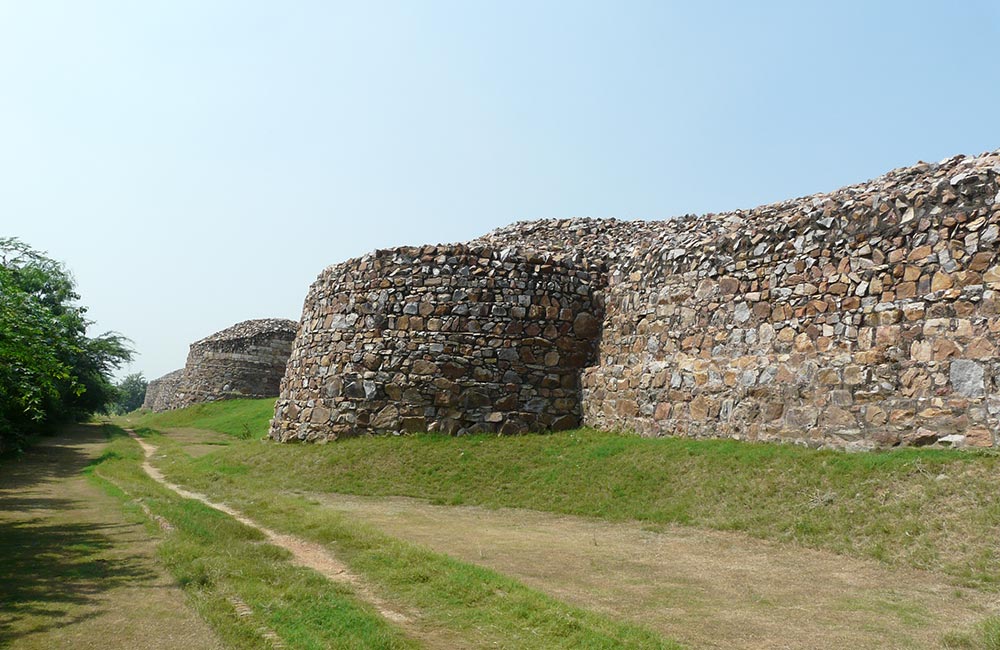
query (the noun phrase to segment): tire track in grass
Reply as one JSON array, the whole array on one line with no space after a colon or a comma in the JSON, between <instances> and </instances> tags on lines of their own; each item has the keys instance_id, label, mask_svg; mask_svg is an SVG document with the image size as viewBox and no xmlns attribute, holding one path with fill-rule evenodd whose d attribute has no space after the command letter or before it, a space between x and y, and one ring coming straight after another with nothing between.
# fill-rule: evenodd
<instances>
[{"instance_id":1,"label":"tire track in grass","mask_svg":"<svg viewBox=\"0 0 1000 650\"><path fill-rule=\"evenodd\" d=\"M275 531L260 524L227 505L213 501L204 495L186 489L167 480L163 474L149 462L156 451L156 447L142 439L132 429L126 429L127 434L138 443L144 451L145 457L142 468L150 478L182 497L195 500L226 514L243 524L264 534L271 543L287 550L293 555L294 563L312 569L330 580L349 585L359 597L374 607L384 618L405 628L416 636L424 636L407 626L413 623L412 617L396 608L377 595L371 587L358 575L350 571L348 567L320 544L309 542L300 538Z\"/></svg>"}]
</instances>

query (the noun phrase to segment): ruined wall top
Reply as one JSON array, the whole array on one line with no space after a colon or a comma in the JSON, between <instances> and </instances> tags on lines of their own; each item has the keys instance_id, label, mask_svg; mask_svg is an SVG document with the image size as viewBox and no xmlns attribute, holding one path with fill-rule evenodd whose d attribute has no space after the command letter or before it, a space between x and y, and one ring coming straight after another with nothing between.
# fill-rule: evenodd
<instances>
[{"instance_id":1,"label":"ruined wall top","mask_svg":"<svg viewBox=\"0 0 1000 650\"><path fill-rule=\"evenodd\" d=\"M1000 150L973 157L958 155L936 163L921 162L913 166L896 169L874 179L826 193L820 193L745 210L683 217L663 222L651 232L655 236L639 244L647 259L632 257L630 267L646 266L654 256L660 256L674 272L693 271L706 262L718 266L721 261L758 258L781 249L803 253L823 242L862 235L876 227L891 231L910 224L917 226L922 218L938 215L952 207L965 207L971 197L979 204L993 204L1000 200L992 191L1000 174L1000 154Z\"/></svg>"},{"instance_id":2,"label":"ruined wall top","mask_svg":"<svg viewBox=\"0 0 1000 650\"><path fill-rule=\"evenodd\" d=\"M243 321L197 341L191 344L191 348L216 347L220 344L224 344L241 341L250 341L262 338L293 338L298 328L298 322L287 319L266 318L268 319L256 319Z\"/></svg>"},{"instance_id":3,"label":"ruined wall top","mask_svg":"<svg viewBox=\"0 0 1000 650\"><path fill-rule=\"evenodd\" d=\"M775 243L802 251L808 231L829 232L833 235L852 235L870 225L851 218L873 211L881 216L881 225L904 224L930 214L936 214L970 196L984 195L984 189L1000 175L1000 150L973 156L958 155L936 163L922 163L896 169L873 179L825 193L819 193L747 209L699 215L686 215L666 220L628 221L611 218L580 218L521 221L495 230L470 242L475 245L539 250L560 258L593 267L641 266L656 256L663 256L677 272L694 269L701 261L758 257L772 250Z\"/></svg>"},{"instance_id":4,"label":"ruined wall top","mask_svg":"<svg viewBox=\"0 0 1000 650\"><path fill-rule=\"evenodd\" d=\"M603 270L618 259L632 255L641 247L649 244L650 239L671 228L671 221L626 221L613 218L593 218L582 217L566 219L546 219L530 221L521 221L495 230L469 243L501 249L515 247L524 250L543 251L560 260L599 270Z\"/></svg>"}]
</instances>

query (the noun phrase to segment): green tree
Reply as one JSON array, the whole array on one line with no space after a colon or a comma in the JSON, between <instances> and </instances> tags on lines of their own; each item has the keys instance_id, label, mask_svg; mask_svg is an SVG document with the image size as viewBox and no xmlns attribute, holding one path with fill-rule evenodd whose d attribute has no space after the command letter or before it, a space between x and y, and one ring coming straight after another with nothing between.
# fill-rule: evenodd
<instances>
[{"instance_id":1,"label":"green tree","mask_svg":"<svg viewBox=\"0 0 1000 650\"><path fill-rule=\"evenodd\" d=\"M124 336L111 332L92 338L87 336L86 308L77 303L79 298L72 278L62 265L15 238L0 238L0 450L18 446L27 433L69 420L81 418L104 408L115 396L115 389L109 378L112 371L131 358L132 353Z\"/></svg>"},{"instance_id":2,"label":"green tree","mask_svg":"<svg viewBox=\"0 0 1000 650\"><path fill-rule=\"evenodd\" d=\"M128 375L115 386L117 397L108 409L111 413L118 414L128 413L141 407L145 399L148 383L141 372Z\"/></svg>"}]
</instances>

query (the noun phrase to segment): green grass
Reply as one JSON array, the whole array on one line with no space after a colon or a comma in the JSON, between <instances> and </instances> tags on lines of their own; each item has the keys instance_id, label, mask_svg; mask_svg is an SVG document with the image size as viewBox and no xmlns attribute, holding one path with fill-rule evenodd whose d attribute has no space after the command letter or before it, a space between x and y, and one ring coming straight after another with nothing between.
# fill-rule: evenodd
<instances>
[{"instance_id":1,"label":"green grass","mask_svg":"<svg viewBox=\"0 0 1000 650\"><path fill-rule=\"evenodd\" d=\"M1000 650L1000 617L991 617L982 622L972 631L968 633L951 633L946 635L942 645L949 650Z\"/></svg>"},{"instance_id":2,"label":"green grass","mask_svg":"<svg viewBox=\"0 0 1000 650\"><path fill-rule=\"evenodd\" d=\"M299 497L276 495L263 499L233 492L220 493L227 499L266 524L331 546L349 565L398 601L420 611L431 625L445 627L463 637L462 647L559 648L675 648L679 647L638 626L623 623L567 605L488 569L477 567L393 538Z\"/></svg>"},{"instance_id":3,"label":"green grass","mask_svg":"<svg viewBox=\"0 0 1000 650\"><path fill-rule=\"evenodd\" d=\"M147 411L141 411L128 415L128 421L134 425L165 428L178 428L191 427L211 430L245 439L264 437L267 432L269 420L273 417L275 400L272 398L252 400L229 400L199 404L183 409L154 413Z\"/></svg>"},{"instance_id":4,"label":"green grass","mask_svg":"<svg viewBox=\"0 0 1000 650\"><path fill-rule=\"evenodd\" d=\"M655 525L674 523L741 532L759 537L948 573L966 585L990 589L1000 588L1000 501L995 490L1000 458L996 453L916 449L856 454L725 440L651 439L585 430L548 435L451 437L428 434L399 437L363 437L321 446L236 441L222 450L193 460L177 455L166 469L180 481L205 481L252 491L263 484L271 490L330 492L421 497L438 503L517 507L596 517L611 521L638 520ZM271 412L259 401L204 405L194 410L147 417L139 421L153 427L188 426L219 430L215 422L244 422L255 434L264 432Z\"/></svg>"},{"instance_id":5,"label":"green grass","mask_svg":"<svg viewBox=\"0 0 1000 650\"><path fill-rule=\"evenodd\" d=\"M235 507L266 526L327 545L356 572L378 588L390 601L419 612L423 625L452 640L447 647L489 648L498 647L545 650L550 648L615 649L677 649L681 646L637 625L628 624L566 604L493 571L459 561L388 536L371 527L322 508L304 498L258 489L247 490L227 479L246 477L244 472L224 467L202 473L190 472L179 478L186 486L203 491ZM144 427L140 434L149 438L168 459L160 465L171 465L184 457L183 445Z\"/></svg>"},{"instance_id":6,"label":"green grass","mask_svg":"<svg viewBox=\"0 0 1000 650\"><path fill-rule=\"evenodd\" d=\"M311 571L291 565L288 551L263 542L263 534L197 502L179 497L156 484L140 470L142 454L137 444L109 426L113 438L104 454L90 469L93 479L107 492L121 500L131 517L146 518L139 502L146 504L153 513L166 519L175 529L164 535L149 519L149 534L164 536L157 554L189 595L197 611L209 621L228 645L240 648L272 648L271 644L260 632L261 627L271 628L289 647L317 649L334 647L364 649L372 648L399 649L420 647L390 626L371 608L357 600L346 587L334 584ZM234 598L249 606L253 614L240 617L234 605Z\"/></svg>"}]
</instances>

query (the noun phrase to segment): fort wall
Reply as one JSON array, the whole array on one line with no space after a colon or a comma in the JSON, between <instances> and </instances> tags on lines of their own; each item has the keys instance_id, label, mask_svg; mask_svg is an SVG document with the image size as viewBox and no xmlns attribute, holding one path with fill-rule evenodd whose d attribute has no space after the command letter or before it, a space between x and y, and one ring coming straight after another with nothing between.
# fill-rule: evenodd
<instances>
[{"instance_id":1,"label":"fort wall","mask_svg":"<svg viewBox=\"0 0 1000 650\"><path fill-rule=\"evenodd\" d=\"M584 422L595 427L634 430L644 434L790 441L809 445L859 449L912 444L995 445L1000 409L1000 363L997 355L1000 211L997 180L1000 156L993 155L898 170L872 182L831 193L742 212L679 220L675 230L617 266L608 277L604 329L598 362L583 373Z\"/></svg>"},{"instance_id":2,"label":"fort wall","mask_svg":"<svg viewBox=\"0 0 1000 650\"><path fill-rule=\"evenodd\" d=\"M584 425L643 434L786 441L818 447L861 449L905 445L996 446L1000 421L1000 357L998 353L1000 269L1000 151L900 169L856 186L748 210L652 222L582 219L523 222L493 232L467 244L382 251L326 269L310 291L272 426L273 438L315 440L362 434L432 429L448 432L549 430Z\"/></svg>"}]
</instances>

